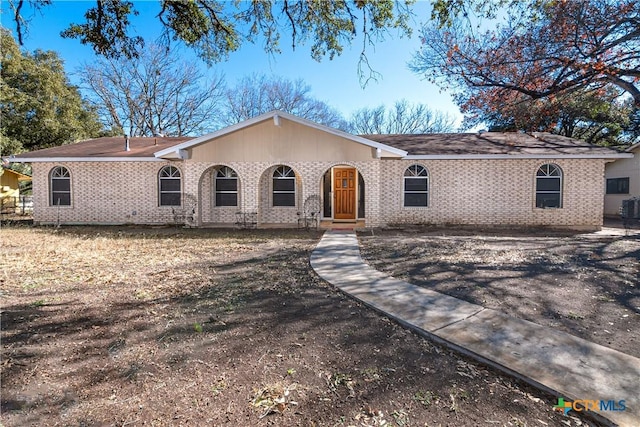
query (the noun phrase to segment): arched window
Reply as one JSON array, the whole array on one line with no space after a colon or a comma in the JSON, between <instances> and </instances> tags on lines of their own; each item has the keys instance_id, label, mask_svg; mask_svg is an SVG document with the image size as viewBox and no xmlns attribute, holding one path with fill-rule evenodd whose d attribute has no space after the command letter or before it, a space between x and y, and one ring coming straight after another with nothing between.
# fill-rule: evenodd
<instances>
[{"instance_id":1,"label":"arched window","mask_svg":"<svg viewBox=\"0 0 640 427\"><path fill-rule=\"evenodd\" d=\"M404 207L428 207L428 172L422 165L412 165L405 170L404 177Z\"/></svg>"},{"instance_id":2,"label":"arched window","mask_svg":"<svg viewBox=\"0 0 640 427\"><path fill-rule=\"evenodd\" d=\"M158 176L159 182L159 206L181 206L181 174L179 169L173 166L165 166L160 171Z\"/></svg>"},{"instance_id":3,"label":"arched window","mask_svg":"<svg viewBox=\"0 0 640 427\"><path fill-rule=\"evenodd\" d=\"M554 164L543 164L538 170L536 174L536 208L562 208L562 196L563 176L562 169L558 166Z\"/></svg>"},{"instance_id":4,"label":"arched window","mask_svg":"<svg viewBox=\"0 0 640 427\"><path fill-rule=\"evenodd\" d=\"M289 166L278 166L273 173L273 206L296 206L296 194L295 190L296 184L295 173Z\"/></svg>"},{"instance_id":5,"label":"arched window","mask_svg":"<svg viewBox=\"0 0 640 427\"><path fill-rule=\"evenodd\" d=\"M238 207L238 177L236 172L232 169L226 166L223 166L216 171L215 178L215 206L229 206Z\"/></svg>"},{"instance_id":6,"label":"arched window","mask_svg":"<svg viewBox=\"0 0 640 427\"><path fill-rule=\"evenodd\" d=\"M66 167L58 166L51 170L50 175L50 206L71 206L71 180L69 171Z\"/></svg>"}]
</instances>

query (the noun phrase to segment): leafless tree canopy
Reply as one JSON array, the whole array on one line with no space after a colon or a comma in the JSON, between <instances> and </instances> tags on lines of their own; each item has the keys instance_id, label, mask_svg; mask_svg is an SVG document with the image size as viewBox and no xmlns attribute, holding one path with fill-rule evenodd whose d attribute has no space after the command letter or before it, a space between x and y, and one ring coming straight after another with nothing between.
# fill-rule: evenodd
<instances>
[{"instance_id":1,"label":"leafless tree canopy","mask_svg":"<svg viewBox=\"0 0 640 427\"><path fill-rule=\"evenodd\" d=\"M351 132L358 134L406 134L429 133L443 133L455 131L455 119L447 114L432 110L423 104L411 104L406 100L399 100L389 109L382 105L374 108L363 108L355 112L352 116L350 122Z\"/></svg>"},{"instance_id":2,"label":"leafless tree canopy","mask_svg":"<svg viewBox=\"0 0 640 427\"><path fill-rule=\"evenodd\" d=\"M173 136L200 134L214 130L219 124L219 110L224 91L223 77L216 75L208 80L194 63L176 61L176 53L163 48L153 47L143 52L139 57L131 60L103 59L94 64L84 66L82 70L82 81L90 90L90 99L97 106L106 125L112 129L119 129L132 136L152 136L158 134Z\"/></svg>"},{"instance_id":3,"label":"leafless tree canopy","mask_svg":"<svg viewBox=\"0 0 640 427\"><path fill-rule=\"evenodd\" d=\"M328 126L348 131L348 124L337 110L325 103L310 96L311 87L300 79L293 81L280 77L261 75L253 75L241 79L235 87L229 88L226 92L226 101L224 109L223 120L225 125L231 125L273 110L280 110Z\"/></svg>"}]
</instances>

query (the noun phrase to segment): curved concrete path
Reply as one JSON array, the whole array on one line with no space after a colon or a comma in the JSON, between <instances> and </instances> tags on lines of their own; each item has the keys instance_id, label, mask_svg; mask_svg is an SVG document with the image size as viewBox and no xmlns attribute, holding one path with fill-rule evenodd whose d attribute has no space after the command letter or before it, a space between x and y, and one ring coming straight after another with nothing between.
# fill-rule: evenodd
<instances>
[{"instance_id":1,"label":"curved concrete path","mask_svg":"<svg viewBox=\"0 0 640 427\"><path fill-rule=\"evenodd\" d=\"M398 280L372 268L361 259L357 237L353 232L327 231L311 255L311 266L322 278L351 296L411 328L468 355L518 377L536 386L566 399L615 401L617 410L619 400L624 400L626 409L622 411L593 411L619 426L640 427L640 359L556 330L551 329L452 297Z\"/></svg>"}]
</instances>

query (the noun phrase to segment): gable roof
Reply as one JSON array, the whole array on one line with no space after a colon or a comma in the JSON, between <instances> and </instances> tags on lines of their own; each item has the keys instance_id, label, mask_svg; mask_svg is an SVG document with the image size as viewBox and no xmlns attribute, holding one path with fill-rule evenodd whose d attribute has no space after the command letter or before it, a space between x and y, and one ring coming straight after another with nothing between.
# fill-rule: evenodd
<instances>
[{"instance_id":1,"label":"gable roof","mask_svg":"<svg viewBox=\"0 0 640 427\"><path fill-rule=\"evenodd\" d=\"M636 150L636 149L640 149L640 142L639 142L632 145L625 150L626 152L630 152L630 153Z\"/></svg>"},{"instance_id":2,"label":"gable roof","mask_svg":"<svg viewBox=\"0 0 640 427\"><path fill-rule=\"evenodd\" d=\"M583 141L549 133L539 133L527 134L523 133L482 132L478 133L419 134L407 135L402 134L390 135L361 135L365 138L404 150L409 154L405 158L414 159L436 159L515 158L617 158L630 156L607 147L596 146Z\"/></svg>"},{"instance_id":3,"label":"gable roof","mask_svg":"<svg viewBox=\"0 0 640 427\"><path fill-rule=\"evenodd\" d=\"M318 130L337 136L374 148L384 150L400 157L406 156L407 152L400 148L389 146L374 140L355 135L333 128L277 110L273 110L253 118L200 137L189 140L175 146L166 148L155 153L155 157L161 157L178 154L179 150L185 150L190 148L231 133L267 120L273 120L275 125L279 125L280 118L284 119Z\"/></svg>"},{"instance_id":4,"label":"gable roof","mask_svg":"<svg viewBox=\"0 0 640 427\"><path fill-rule=\"evenodd\" d=\"M8 168L2 167L3 174L4 173L10 173L16 176L19 182L20 181L31 181L32 177L28 175L23 174L19 172Z\"/></svg>"},{"instance_id":5,"label":"gable roof","mask_svg":"<svg viewBox=\"0 0 640 427\"><path fill-rule=\"evenodd\" d=\"M385 152L393 157L411 159L484 159L541 158L591 158L612 159L633 157L631 151L637 149L638 143L621 153L610 148L597 146L578 140L548 133L502 133L496 132L428 134L362 135L355 135L326 126L280 111L275 110L242 122L199 137L129 137L129 151L125 150L125 137L105 137L24 153L10 157L11 162L80 161L160 161L173 158L185 158L185 150L223 136L268 120L273 120L275 126L279 126L281 118Z\"/></svg>"},{"instance_id":6,"label":"gable roof","mask_svg":"<svg viewBox=\"0 0 640 427\"><path fill-rule=\"evenodd\" d=\"M71 160L76 161L125 161L130 160L141 161L145 160L158 161L153 153L160 149L177 145L194 137L129 137L129 151L125 151L125 137L120 137L106 137L87 140L76 143L59 146L16 155L9 159L13 162L34 162Z\"/></svg>"}]
</instances>

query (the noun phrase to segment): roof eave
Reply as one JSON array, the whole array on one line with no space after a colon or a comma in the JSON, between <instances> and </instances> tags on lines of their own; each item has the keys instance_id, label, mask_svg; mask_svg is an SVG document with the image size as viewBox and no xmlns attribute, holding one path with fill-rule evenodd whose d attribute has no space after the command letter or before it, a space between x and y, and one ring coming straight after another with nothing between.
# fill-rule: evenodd
<instances>
[{"instance_id":1,"label":"roof eave","mask_svg":"<svg viewBox=\"0 0 640 427\"><path fill-rule=\"evenodd\" d=\"M28 163L51 162L56 162L60 163L65 162L157 162L166 160L153 157L25 157L14 156L9 158L9 161L13 163Z\"/></svg>"},{"instance_id":2,"label":"roof eave","mask_svg":"<svg viewBox=\"0 0 640 427\"><path fill-rule=\"evenodd\" d=\"M407 155L402 159L411 160L463 160L492 159L496 160L513 159L557 159L561 158L572 159L607 159L632 158L634 154L620 153L614 153L610 154L542 154L538 155L534 154L453 154L431 155Z\"/></svg>"},{"instance_id":3,"label":"roof eave","mask_svg":"<svg viewBox=\"0 0 640 427\"><path fill-rule=\"evenodd\" d=\"M625 148L625 152L629 152L630 153L636 149L640 148L640 142L639 142L632 145L626 149Z\"/></svg>"}]
</instances>

